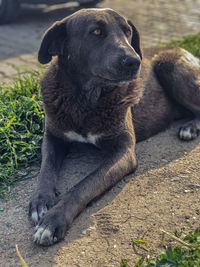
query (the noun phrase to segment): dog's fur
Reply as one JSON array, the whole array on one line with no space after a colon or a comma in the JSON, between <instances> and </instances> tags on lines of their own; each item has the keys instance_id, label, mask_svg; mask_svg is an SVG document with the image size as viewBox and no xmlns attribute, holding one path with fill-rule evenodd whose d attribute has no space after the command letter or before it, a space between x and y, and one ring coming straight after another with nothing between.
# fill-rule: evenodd
<instances>
[{"instance_id":1,"label":"dog's fur","mask_svg":"<svg viewBox=\"0 0 200 267\"><path fill-rule=\"evenodd\" d=\"M136 169L135 143L151 136L166 128L173 120L192 115L192 120L180 128L179 137L185 140L193 139L198 135L200 128L199 118L200 114L200 65L199 60L181 48L164 48L146 49L143 56L141 51L139 34L134 25L111 9L86 9L75 13L61 21L55 23L44 35L39 52L39 62L45 64L51 61L52 56L56 56L42 80L42 94L46 118L45 131L42 150L42 163L38 188L30 204L29 213L33 221L38 224L34 238L37 243L43 245L50 245L64 238L66 231L74 219L90 201L118 182L122 178ZM59 198L56 193L56 182L58 171L68 150L69 144L74 141L87 142L105 150L107 156L101 166L70 190Z\"/></svg>"}]
</instances>

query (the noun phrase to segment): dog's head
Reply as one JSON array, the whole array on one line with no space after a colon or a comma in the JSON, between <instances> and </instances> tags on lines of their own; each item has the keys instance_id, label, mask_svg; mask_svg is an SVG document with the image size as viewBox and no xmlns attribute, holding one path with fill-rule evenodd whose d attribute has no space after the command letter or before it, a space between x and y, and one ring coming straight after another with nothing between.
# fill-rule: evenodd
<instances>
[{"instance_id":1,"label":"dog's head","mask_svg":"<svg viewBox=\"0 0 200 267\"><path fill-rule=\"evenodd\" d=\"M128 81L136 78L139 72L142 55L140 47L140 40L138 31L132 23L111 9L83 9L64 19L55 23L48 29L43 38L39 51L38 59L40 63L45 64L51 61L52 56L58 56L65 68L70 70L71 73L93 77L116 82Z\"/></svg>"}]
</instances>

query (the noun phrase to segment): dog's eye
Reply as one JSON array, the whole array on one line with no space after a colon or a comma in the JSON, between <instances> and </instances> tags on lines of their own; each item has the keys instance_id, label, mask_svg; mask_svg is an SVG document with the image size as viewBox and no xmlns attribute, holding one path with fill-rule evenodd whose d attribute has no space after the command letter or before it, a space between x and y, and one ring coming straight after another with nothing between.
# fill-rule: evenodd
<instances>
[{"instance_id":1,"label":"dog's eye","mask_svg":"<svg viewBox=\"0 0 200 267\"><path fill-rule=\"evenodd\" d=\"M102 35L102 32L100 28L97 28L95 29L91 32L93 35L99 36Z\"/></svg>"},{"instance_id":2,"label":"dog's eye","mask_svg":"<svg viewBox=\"0 0 200 267\"><path fill-rule=\"evenodd\" d=\"M129 37L131 34L131 30L129 28L126 32L126 33Z\"/></svg>"},{"instance_id":3,"label":"dog's eye","mask_svg":"<svg viewBox=\"0 0 200 267\"><path fill-rule=\"evenodd\" d=\"M129 37L131 34L131 30L128 28L124 28L124 33Z\"/></svg>"}]
</instances>

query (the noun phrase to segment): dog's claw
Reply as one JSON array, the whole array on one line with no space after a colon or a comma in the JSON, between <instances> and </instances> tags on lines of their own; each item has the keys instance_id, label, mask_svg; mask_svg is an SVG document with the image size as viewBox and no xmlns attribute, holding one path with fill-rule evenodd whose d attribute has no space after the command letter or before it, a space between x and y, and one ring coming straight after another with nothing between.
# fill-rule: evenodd
<instances>
[{"instance_id":1,"label":"dog's claw","mask_svg":"<svg viewBox=\"0 0 200 267\"><path fill-rule=\"evenodd\" d=\"M33 236L33 239L35 243L41 245L45 246L49 246L49 245L53 244L54 239L53 236L52 232L48 229L42 228L44 227L39 227L36 232Z\"/></svg>"},{"instance_id":2,"label":"dog's claw","mask_svg":"<svg viewBox=\"0 0 200 267\"><path fill-rule=\"evenodd\" d=\"M44 246L49 246L63 239L65 235L67 229L69 225L68 221L67 221L63 211L51 209L51 210L47 212L42 219L41 218L40 224L35 227L35 232L33 236L33 239L36 244Z\"/></svg>"},{"instance_id":3,"label":"dog's claw","mask_svg":"<svg viewBox=\"0 0 200 267\"><path fill-rule=\"evenodd\" d=\"M40 192L37 192L35 196L32 199L29 205L29 216L35 225L42 219L47 212L47 211L53 207L56 202L56 197L54 193L48 194Z\"/></svg>"},{"instance_id":4,"label":"dog's claw","mask_svg":"<svg viewBox=\"0 0 200 267\"><path fill-rule=\"evenodd\" d=\"M35 223L33 224L37 224L39 220L38 215L38 214L35 210L31 215L31 220Z\"/></svg>"}]
</instances>

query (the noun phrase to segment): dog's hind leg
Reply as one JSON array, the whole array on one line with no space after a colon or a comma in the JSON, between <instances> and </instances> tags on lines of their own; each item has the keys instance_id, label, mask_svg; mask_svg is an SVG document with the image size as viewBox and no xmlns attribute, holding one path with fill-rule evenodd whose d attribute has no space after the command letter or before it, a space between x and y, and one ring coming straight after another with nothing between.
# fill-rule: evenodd
<instances>
[{"instance_id":1,"label":"dog's hind leg","mask_svg":"<svg viewBox=\"0 0 200 267\"><path fill-rule=\"evenodd\" d=\"M180 127L179 132L179 137L180 139L188 141L194 139L199 135L200 131L200 119L198 118L196 118L192 120L187 122Z\"/></svg>"},{"instance_id":2,"label":"dog's hind leg","mask_svg":"<svg viewBox=\"0 0 200 267\"><path fill-rule=\"evenodd\" d=\"M161 53L157 55L153 58L153 67L159 82L166 92L168 96L172 98L179 106L184 107L179 110L189 110L193 116L192 120L184 124L179 130L179 137L180 139L189 141L195 138L199 135L200 131L200 60L185 50L181 48L172 48L167 51Z\"/></svg>"}]
</instances>

